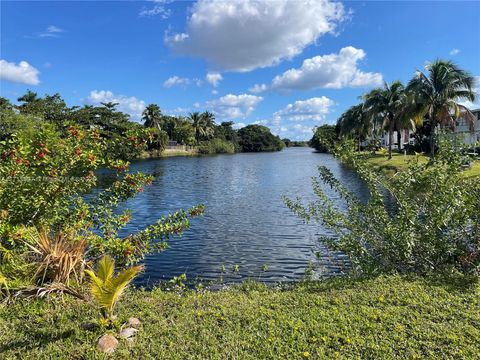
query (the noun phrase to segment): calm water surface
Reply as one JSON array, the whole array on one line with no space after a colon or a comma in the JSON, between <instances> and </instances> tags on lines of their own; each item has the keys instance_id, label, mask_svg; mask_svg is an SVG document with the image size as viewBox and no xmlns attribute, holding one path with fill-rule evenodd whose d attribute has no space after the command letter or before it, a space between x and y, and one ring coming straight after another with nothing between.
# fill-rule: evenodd
<instances>
[{"instance_id":1,"label":"calm water surface","mask_svg":"<svg viewBox=\"0 0 480 360\"><path fill-rule=\"evenodd\" d=\"M343 166L330 155L314 153L311 148L291 148L280 152L270 153L252 153L203 157L178 157L134 162L131 166L131 171L141 171L158 175L152 186L146 188L143 193L127 202L125 206L133 210L133 220L126 229L125 233L142 229L168 213L200 203L206 204L205 216L192 220L190 229L181 237L173 238L167 251L146 258L146 271L138 281L142 284L150 284L186 273L189 279L218 280L221 275L224 281L235 281L251 278L267 282L295 280L302 277L310 262L318 261L311 250L321 251L322 268L327 272L338 273L344 268L338 254L329 254L318 242L319 236L329 235L319 224L305 225L283 204L282 195L294 198L298 196L305 200L314 199L311 183L311 179L318 174L317 169L318 165L325 165L353 192L366 195L366 189L353 172ZM239 265L240 269L238 273L231 272L234 264ZM263 272L261 268L265 263L269 271ZM339 201L335 194L331 194L335 201ZM226 273L222 273L222 264L226 269Z\"/></svg>"}]
</instances>

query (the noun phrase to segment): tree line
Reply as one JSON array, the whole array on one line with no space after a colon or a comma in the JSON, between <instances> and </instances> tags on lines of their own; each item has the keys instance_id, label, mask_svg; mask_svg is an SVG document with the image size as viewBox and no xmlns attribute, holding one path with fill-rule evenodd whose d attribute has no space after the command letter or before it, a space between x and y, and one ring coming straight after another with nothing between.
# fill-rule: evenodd
<instances>
[{"instance_id":1,"label":"tree line","mask_svg":"<svg viewBox=\"0 0 480 360\"><path fill-rule=\"evenodd\" d=\"M45 123L49 123L64 134L71 125L87 129L97 129L101 138L107 140L107 151L112 157L126 160L140 157L145 151L160 153L165 149L169 141L181 145L193 146L202 154L221 153L272 151L279 151L286 145L279 137L273 135L267 127L259 125L250 125L238 130L234 129L234 123L230 121L224 121L219 124L215 123L215 115L209 111L199 112L193 112L185 116L172 116L163 113L157 104L149 104L142 113L142 123L131 121L129 115L117 109L118 103L108 102L100 103L100 105L68 106L60 94L48 95L40 98L36 92L29 91L17 99L18 105L12 104L8 99L0 98L0 138L5 139L21 131L34 131Z\"/></svg>"},{"instance_id":2,"label":"tree line","mask_svg":"<svg viewBox=\"0 0 480 360\"><path fill-rule=\"evenodd\" d=\"M337 140L344 137L356 139L360 148L363 142L372 147L378 147L380 143L380 138L384 132L388 133L388 158L392 159L392 149L394 133L396 130L398 138L396 142L401 143L401 130L415 130L415 139L416 145L420 151L428 152L433 158L438 144L436 134L438 129L447 130L454 130L459 119L464 119L472 132L475 124L475 115L461 102L466 100L474 102L476 98L475 87L475 78L468 72L459 67L451 61L437 60L426 66L426 72L418 71L406 86L397 80L389 84L385 82L383 87L374 89L360 97L361 102L347 109L338 119L336 125L325 125L317 128L310 144L319 151L328 151Z\"/></svg>"}]
</instances>

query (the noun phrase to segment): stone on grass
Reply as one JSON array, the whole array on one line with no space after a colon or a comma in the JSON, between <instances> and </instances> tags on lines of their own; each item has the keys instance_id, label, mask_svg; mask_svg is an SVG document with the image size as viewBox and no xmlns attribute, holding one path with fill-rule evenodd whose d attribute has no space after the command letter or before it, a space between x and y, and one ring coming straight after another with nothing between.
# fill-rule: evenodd
<instances>
[{"instance_id":1,"label":"stone on grass","mask_svg":"<svg viewBox=\"0 0 480 360\"><path fill-rule=\"evenodd\" d=\"M93 322L83 322L81 325L81 327L83 330L92 331L96 330L99 327L98 324L97 324Z\"/></svg>"},{"instance_id":2,"label":"stone on grass","mask_svg":"<svg viewBox=\"0 0 480 360\"><path fill-rule=\"evenodd\" d=\"M115 337L109 334L104 334L99 340L97 346L97 350L98 350L105 353L113 353L114 351L117 347L119 342L118 341Z\"/></svg>"},{"instance_id":3,"label":"stone on grass","mask_svg":"<svg viewBox=\"0 0 480 360\"><path fill-rule=\"evenodd\" d=\"M118 336L123 339L127 339L132 337L135 336L138 331L137 329L130 327L128 328L123 329L119 332Z\"/></svg>"},{"instance_id":4,"label":"stone on grass","mask_svg":"<svg viewBox=\"0 0 480 360\"><path fill-rule=\"evenodd\" d=\"M128 319L128 326L138 329L140 327L141 323L139 319L135 317L132 317Z\"/></svg>"}]
</instances>

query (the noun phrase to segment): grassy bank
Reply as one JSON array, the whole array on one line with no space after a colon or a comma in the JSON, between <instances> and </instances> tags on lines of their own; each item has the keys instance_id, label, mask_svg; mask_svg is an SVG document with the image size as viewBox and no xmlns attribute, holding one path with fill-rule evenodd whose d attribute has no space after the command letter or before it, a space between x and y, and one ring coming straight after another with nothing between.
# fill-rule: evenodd
<instances>
[{"instance_id":1,"label":"grassy bank","mask_svg":"<svg viewBox=\"0 0 480 360\"><path fill-rule=\"evenodd\" d=\"M276 358L282 359L389 358L474 359L480 352L480 287L463 279L439 282L420 278L410 279L392 276L362 281L337 280L333 282L301 284L290 290L269 289L262 286L244 284L241 288L218 292L189 292L181 295L158 291L146 292L135 290L127 294L118 309L119 319L124 320L131 316L138 316L143 323L134 345L129 347L124 341L116 351L113 358L136 359L184 359L188 358L235 359L253 359ZM44 358L103 358L95 349L97 339L104 333L99 330L89 331L81 329L81 323L95 319L97 313L90 305L70 298L65 299L20 301L10 306L0 308L0 359L19 358L35 359Z\"/></svg>"},{"instance_id":2,"label":"grassy bank","mask_svg":"<svg viewBox=\"0 0 480 360\"><path fill-rule=\"evenodd\" d=\"M406 167L409 161L415 160L416 155L405 155L397 153L394 153L392 159L388 160L386 155L376 154L370 156L368 160L370 164L383 173L387 175L392 175ZM466 169L463 173L465 177L469 177L480 176L480 161L472 161L472 168ZM428 157L424 155L419 155L419 161L426 162L428 161Z\"/></svg>"}]
</instances>

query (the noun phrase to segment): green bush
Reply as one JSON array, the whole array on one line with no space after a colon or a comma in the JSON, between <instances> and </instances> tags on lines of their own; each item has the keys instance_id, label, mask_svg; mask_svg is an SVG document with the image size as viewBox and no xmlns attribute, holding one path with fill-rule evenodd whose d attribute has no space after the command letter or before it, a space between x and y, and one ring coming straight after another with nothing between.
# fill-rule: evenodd
<instances>
[{"instance_id":1,"label":"green bush","mask_svg":"<svg viewBox=\"0 0 480 360\"><path fill-rule=\"evenodd\" d=\"M336 132L336 126L332 125L323 125L315 129L315 133L310 141L310 145L318 151L318 152L325 153L331 152L334 148L336 143L338 140L338 136Z\"/></svg>"},{"instance_id":2,"label":"green bush","mask_svg":"<svg viewBox=\"0 0 480 360\"><path fill-rule=\"evenodd\" d=\"M201 142L198 147L198 152L201 154L215 154L226 153L231 154L235 153L235 148L233 143L217 138L215 138L208 141Z\"/></svg>"},{"instance_id":3,"label":"green bush","mask_svg":"<svg viewBox=\"0 0 480 360\"><path fill-rule=\"evenodd\" d=\"M241 147L243 152L252 152L275 151L279 151L283 149L285 145L278 136L275 136L271 133L269 128L261 125L249 125L242 128L237 132L240 138L239 143Z\"/></svg>"},{"instance_id":4,"label":"green bush","mask_svg":"<svg viewBox=\"0 0 480 360\"><path fill-rule=\"evenodd\" d=\"M354 153L352 143L344 143L337 150L337 155L346 163L352 166L370 190L370 199L364 203L335 178L329 169L323 166L319 167L320 179L315 179L313 187L318 199L306 207L299 202L286 199L287 206L307 221L318 221L336 236L321 238L331 249L340 251L349 256L355 270L367 273L392 272L417 272L422 273L451 270L455 269L467 273L478 273L480 264L480 182L477 178L463 179L461 175L464 159L447 143L443 144L435 161L426 162L412 161L405 170L398 173L390 179L381 176L366 163L365 157ZM348 208L343 212L343 205L337 206L325 192L324 185L329 186L343 199Z\"/></svg>"},{"instance_id":5,"label":"green bush","mask_svg":"<svg viewBox=\"0 0 480 360\"><path fill-rule=\"evenodd\" d=\"M124 201L135 196L153 181L153 176L140 173L128 173L128 162L108 158L105 149L109 140L102 139L98 130L85 130L72 126L68 128L65 135L56 130L54 124L44 123L33 136L30 132L14 134L0 143L0 272L9 280L23 276L26 281L36 280L40 269L43 274L39 282L62 279L61 283L68 282L70 275L79 272L72 269L69 264L88 265L100 255L109 254L121 264L137 262L148 253L163 250L170 235L180 234L189 227L189 217L200 215L203 210L202 206L192 208L188 212L181 210L160 219L142 230L124 237L118 235L120 229L124 228L132 218L129 210L118 213L118 206ZM106 188L88 197L84 195L95 190L97 179L95 171L100 168L107 168L115 172L115 180ZM130 134L132 143L144 143L135 134Z\"/></svg>"}]
</instances>

